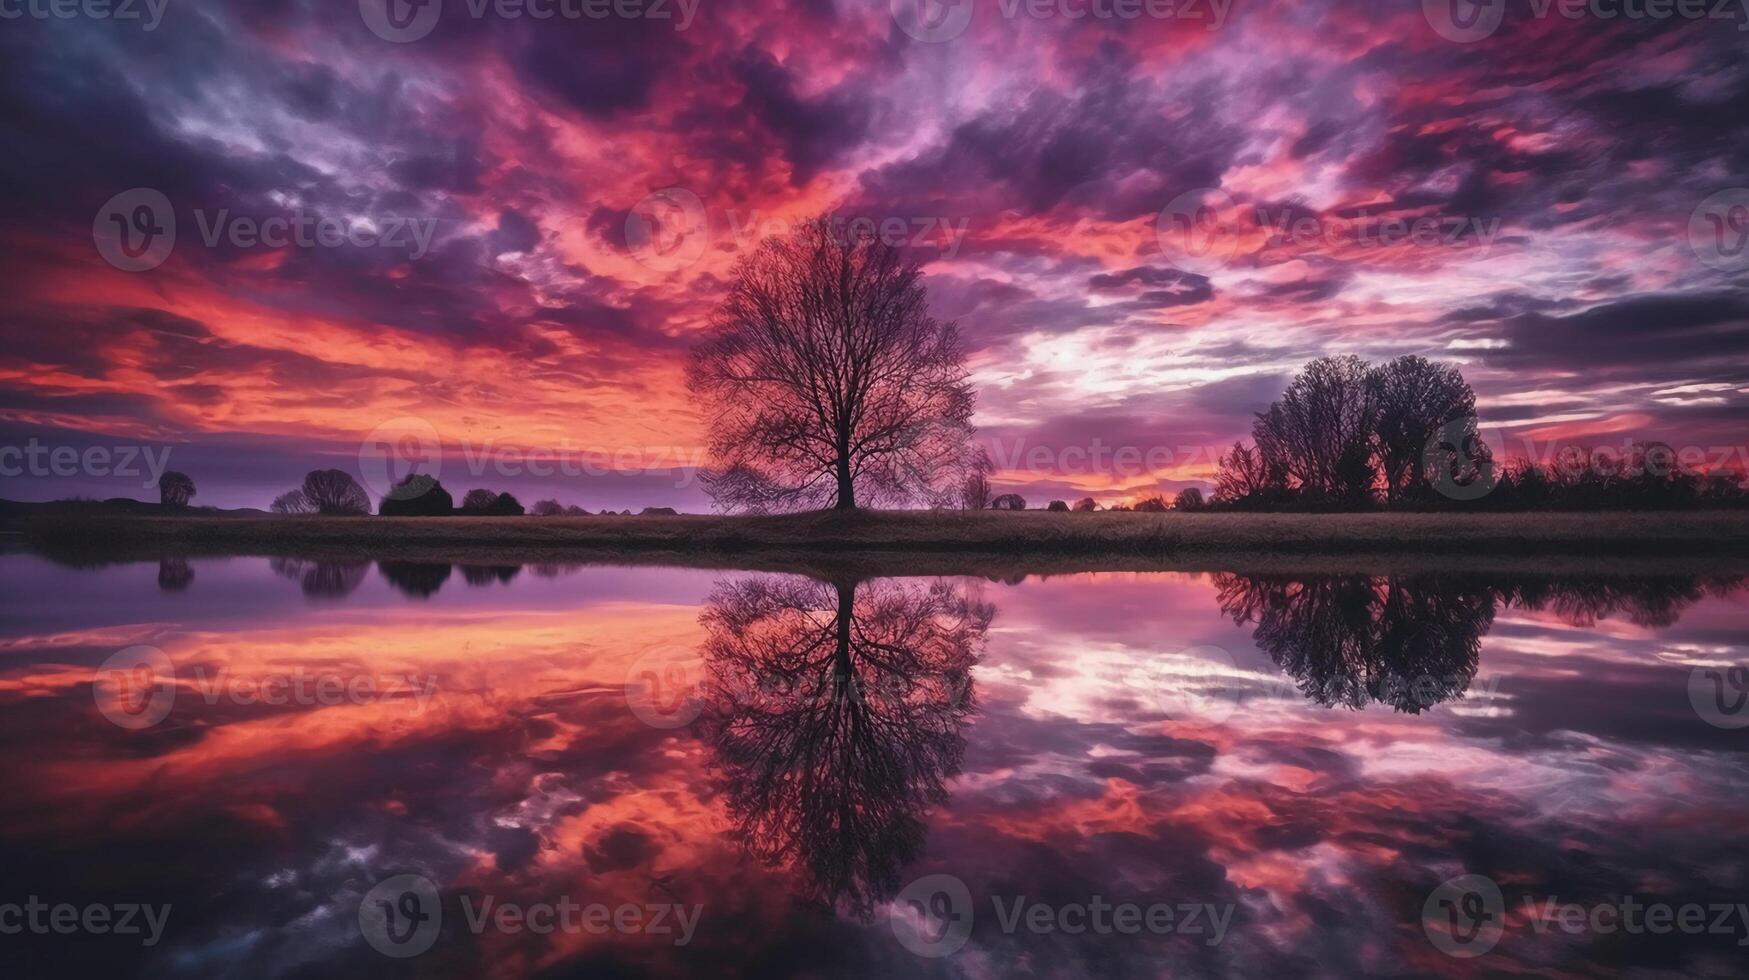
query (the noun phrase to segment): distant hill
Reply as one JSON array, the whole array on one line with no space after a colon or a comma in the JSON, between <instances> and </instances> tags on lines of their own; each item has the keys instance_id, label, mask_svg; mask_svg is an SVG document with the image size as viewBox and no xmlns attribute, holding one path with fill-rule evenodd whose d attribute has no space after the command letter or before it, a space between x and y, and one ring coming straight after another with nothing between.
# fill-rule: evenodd
<instances>
[{"instance_id":1,"label":"distant hill","mask_svg":"<svg viewBox=\"0 0 1749 980\"><path fill-rule=\"evenodd\" d=\"M159 503L118 497L105 500L73 499L42 502L25 502L0 499L0 527L10 527L24 518L49 515L76 514L99 516L117 515L162 516L249 517L268 516L268 512L253 508L227 510L213 507L192 506L178 510L166 507Z\"/></svg>"}]
</instances>

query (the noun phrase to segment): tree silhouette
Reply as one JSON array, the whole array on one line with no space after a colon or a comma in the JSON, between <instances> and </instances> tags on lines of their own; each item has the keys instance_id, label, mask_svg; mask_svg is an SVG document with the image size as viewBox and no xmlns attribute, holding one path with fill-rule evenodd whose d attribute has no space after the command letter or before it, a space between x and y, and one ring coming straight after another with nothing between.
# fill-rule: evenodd
<instances>
[{"instance_id":1,"label":"tree silhouette","mask_svg":"<svg viewBox=\"0 0 1749 980\"><path fill-rule=\"evenodd\" d=\"M1377 416L1374 445L1388 504L1425 492L1428 486L1423 462L1429 443L1448 423L1475 416L1475 395L1455 365L1433 363L1415 355L1406 355L1375 368L1367 375Z\"/></svg>"},{"instance_id":2,"label":"tree silhouette","mask_svg":"<svg viewBox=\"0 0 1749 980\"><path fill-rule=\"evenodd\" d=\"M1372 443L1377 414L1366 363L1355 356L1324 357L1311 361L1293 380L1283 397L1255 419L1253 434L1257 449L1270 466L1278 467L1301 493L1319 503L1362 503L1370 494L1375 472L1372 466Z\"/></svg>"},{"instance_id":3,"label":"tree silhouette","mask_svg":"<svg viewBox=\"0 0 1749 980\"><path fill-rule=\"evenodd\" d=\"M1000 510L1023 510L1027 507L1025 500L1020 494L1009 493L997 496L990 503L991 509Z\"/></svg>"},{"instance_id":4,"label":"tree silhouette","mask_svg":"<svg viewBox=\"0 0 1749 980\"><path fill-rule=\"evenodd\" d=\"M190 499L196 495L196 488L191 478L184 473L177 471L167 471L160 476L159 484L161 503L165 508L181 510L187 507Z\"/></svg>"},{"instance_id":5,"label":"tree silhouette","mask_svg":"<svg viewBox=\"0 0 1749 980\"><path fill-rule=\"evenodd\" d=\"M312 598L337 598L346 596L362 584L370 565L369 561L341 562L323 562L281 557L270 559L270 566L275 573L299 582L304 596Z\"/></svg>"},{"instance_id":6,"label":"tree silhouette","mask_svg":"<svg viewBox=\"0 0 1749 980\"><path fill-rule=\"evenodd\" d=\"M272 503L270 508L272 512L282 514L309 514L316 513L317 508L305 495L301 489L294 489L276 497Z\"/></svg>"},{"instance_id":7,"label":"tree silhouette","mask_svg":"<svg viewBox=\"0 0 1749 980\"><path fill-rule=\"evenodd\" d=\"M711 336L694 349L688 375L689 388L702 403L708 424L711 461L703 481L719 508L755 511L832 506L849 510L860 502L950 504L977 458L969 443L973 398L956 327L930 317L918 266L873 236L840 236L833 222L816 219L788 236L770 238L738 266L727 298L714 314Z\"/></svg>"},{"instance_id":8,"label":"tree silhouette","mask_svg":"<svg viewBox=\"0 0 1749 980\"><path fill-rule=\"evenodd\" d=\"M378 569L381 575L402 593L414 598L426 599L440 589L452 574L452 566L446 563L407 561L378 561Z\"/></svg>"},{"instance_id":9,"label":"tree silhouette","mask_svg":"<svg viewBox=\"0 0 1749 980\"><path fill-rule=\"evenodd\" d=\"M993 492L988 476L993 467L986 453L980 449L974 455L971 471L965 477L962 483L960 494L960 505L964 510L982 510L988 506Z\"/></svg>"},{"instance_id":10,"label":"tree silhouette","mask_svg":"<svg viewBox=\"0 0 1749 980\"><path fill-rule=\"evenodd\" d=\"M1253 638L1259 648L1296 679L1306 697L1319 704L1360 708L1376 701L1413 714L1463 694L1476 673L1482 639L1493 622L1497 598L1490 589L1477 583L1353 575L1259 576L1222 573L1214 579L1223 612L1239 623L1256 622Z\"/></svg>"},{"instance_id":11,"label":"tree silhouette","mask_svg":"<svg viewBox=\"0 0 1749 980\"><path fill-rule=\"evenodd\" d=\"M349 474L337 469L312 470L306 476L301 489L304 496L315 508L318 513L330 516L354 516L368 514L370 509L368 497L365 492Z\"/></svg>"},{"instance_id":12,"label":"tree silhouette","mask_svg":"<svg viewBox=\"0 0 1749 980\"><path fill-rule=\"evenodd\" d=\"M427 474L409 473L379 502L378 511L379 516L450 516L454 511L453 498L436 479Z\"/></svg>"},{"instance_id":13,"label":"tree silhouette","mask_svg":"<svg viewBox=\"0 0 1749 980\"><path fill-rule=\"evenodd\" d=\"M708 633L704 646L706 704L697 726L715 755L714 769L739 838L750 852L769 864L791 864L806 877L813 898L863 916L896 893L902 868L919 852L925 836L924 812L946 801L945 782L958 772L964 749L962 730L974 711L971 673L994 611L944 582L925 587L889 580L828 583L798 578L756 577L718 584L700 618Z\"/></svg>"},{"instance_id":14,"label":"tree silhouette","mask_svg":"<svg viewBox=\"0 0 1749 980\"><path fill-rule=\"evenodd\" d=\"M187 588L194 580L194 572L185 558L177 557L160 559L157 578L159 587L164 592L177 592Z\"/></svg>"},{"instance_id":15,"label":"tree silhouette","mask_svg":"<svg viewBox=\"0 0 1749 980\"><path fill-rule=\"evenodd\" d=\"M488 514L499 496L496 492L481 488L476 488L468 491L462 499L461 509L465 514L476 515Z\"/></svg>"}]
</instances>

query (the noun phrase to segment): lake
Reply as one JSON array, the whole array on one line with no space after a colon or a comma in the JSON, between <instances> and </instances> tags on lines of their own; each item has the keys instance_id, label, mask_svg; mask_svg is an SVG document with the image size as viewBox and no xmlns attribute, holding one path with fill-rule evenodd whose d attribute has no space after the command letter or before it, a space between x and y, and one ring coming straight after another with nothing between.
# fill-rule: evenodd
<instances>
[{"instance_id":1,"label":"lake","mask_svg":"<svg viewBox=\"0 0 1749 980\"><path fill-rule=\"evenodd\" d=\"M18 552L4 554L0 750L0 939L21 975L272 976L1329 976L1515 973L1742 975L1748 963L1749 594L1740 576L1354 575L1110 573L1021 578L814 578L694 569L201 559L74 568Z\"/></svg>"}]
</instances>

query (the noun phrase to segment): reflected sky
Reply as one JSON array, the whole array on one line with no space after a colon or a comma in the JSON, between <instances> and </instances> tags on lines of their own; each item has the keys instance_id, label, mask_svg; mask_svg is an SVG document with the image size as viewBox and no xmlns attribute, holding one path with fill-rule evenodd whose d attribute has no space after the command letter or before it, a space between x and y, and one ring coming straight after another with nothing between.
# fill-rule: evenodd
<instances>
[{"instance_id":1,"label":"reflected sky","mask_svg":"<svg viewBox=\"0 0 1749 980\"><path fill-rule=\"evenodd\" d=\"M1522 901L1749 902L1743 855L1749 728L1733 728L1731 666L1749 662L1749 596L1733 578L1296 577L1171 573L1072 575L1004 584L969 578L819 582L799 577L648 568L317 563L245 558L70 568L12 553L0 557L7 600L0 637L0 849L10 901L170 903L162 940L149 950L121 935L21 936L56 975L642 975L730 973L929 976L1388 975L1526 971L1742 973L1749 922L1707 935L1537 932ZM693 935L472 928L457 902L535 905L574 902L698 907ZM1109 934L1008 928L998 908L1084 905L1103 902L1208 906L1226 916L1221 931ZM1504 935L1479 961L1449 956L1430 939L1423 908L1441 881L1484 874L1506 893ZM435 883L443 928L420 956L388 959L362 937L358 909L376 883L406 873ZM962 882L973 913L952 952L918 956L914 930L940 908L907 887L932 874ZM163 650L173 674L131 689L98 668L137 646Z\"/></svg>"}]
</instances>

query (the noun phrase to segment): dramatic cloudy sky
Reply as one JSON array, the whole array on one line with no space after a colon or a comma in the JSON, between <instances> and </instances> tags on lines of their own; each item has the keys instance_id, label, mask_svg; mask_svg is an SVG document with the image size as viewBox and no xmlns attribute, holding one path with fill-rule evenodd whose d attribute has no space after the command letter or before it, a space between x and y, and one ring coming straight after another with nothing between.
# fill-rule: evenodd
<instances>
[{"instance_id":1,"label":"dramatic cloudy sky","mask_svg":"<svg viewBox=\"0 0 1749 980\"><path fill-rule=\"evenodd\" d=\"M442 442L446 486L502 485L587 506L708 505L685 471L538 478L514 471L518 451L561 449L618 472L696 463L703 432L681 382L682 365L736 261L765 231L825 210L895 222L925 268L934 314L960 322L980 392L977 420L1003 466L1000 484L1039 497L1171 490L1208 476L1214 449L1240 436L1299 364L1322 353L1421 354L1458 361L1509 444L1658 438L1719 453L1740 443L1749 391L1748 191L1749 113L1749 16L1734 6L1714 20L1566 17L1513 0L1491 35L1471 42L1434 3L1199 2L1125 20L979 0L923 21L880 0L762 4L739 0L668 0L656 17L514 17L460 0L423 8L399 43L377 0L168 1L156 22L28 17L0 20L0 255L0 444L168 447L211 504L261 506L316 464L359 470L359 445L381 426L409 419ZM99 249L109 214L135 215L141 188L159 192L176 218L175 248L154 269L120 270ZM390 244L264 245L232 232L273 216L331 219L388 235ZM86 474L6 478L4 497L147 495L137 478ZM1222 234L1186 256L1172 217L1187 201L1211 205ZM661 219L653 243L638 215Z\"/></svg>"}]
</instances>

